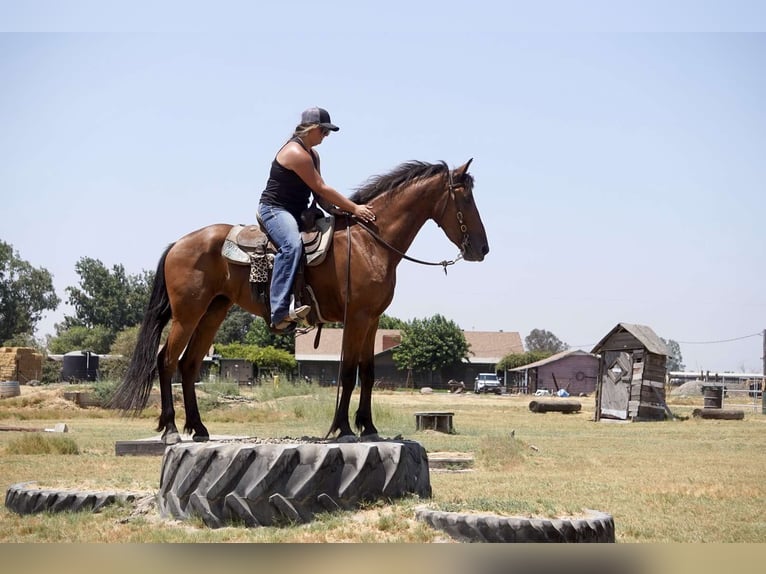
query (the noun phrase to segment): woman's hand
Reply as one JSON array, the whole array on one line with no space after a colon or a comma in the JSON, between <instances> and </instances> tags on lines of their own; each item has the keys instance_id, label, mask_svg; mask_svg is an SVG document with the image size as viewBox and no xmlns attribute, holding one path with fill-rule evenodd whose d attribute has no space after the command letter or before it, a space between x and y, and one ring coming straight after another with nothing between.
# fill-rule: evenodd
<instances>
[{"instance_id":1,"label":"woman's hand","mask_svg":"<svg viewBox=\"0 0 766 574\"><path fill-rule=\"evenodd\" d=\"M375 221L376 217L374 213L369 205L361 204L363 205L356 205L354 210L353 215L360 220L369 223Z\"/></svg>"}]
</instances>

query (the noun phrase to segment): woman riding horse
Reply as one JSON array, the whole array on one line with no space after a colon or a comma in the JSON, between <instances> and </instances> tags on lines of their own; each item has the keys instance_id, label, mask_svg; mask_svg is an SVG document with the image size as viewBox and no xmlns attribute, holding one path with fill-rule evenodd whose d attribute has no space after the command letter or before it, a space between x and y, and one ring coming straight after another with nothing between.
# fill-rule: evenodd
<instances>
[{"instance_id":1,"label":"woman riding horse","mask_svg":"<svg viewBox=\"0 0 766 574\"><path fill-rule=\"evenodd\" d=\"M355 422L362 438L372 439L378 435L372 416L371 395L374 382L374 343L379 319L393 299L397 267L413 240L427 220L434 220L460 251L460 257L469 261L482 261L489 250L486 233L473 197L473 178L467 172L470 161L453 171L443 163L406 162L388 174L372 179L350 198L353 203L372 206L376 220L371 224L345 217L337 218L331 250L320 264L306 268L306 283L310 286L324 321L344 322L339 385L342 390L329 433L346 440L354 436L349 421L349 402L359 376L361 392ZM232 225L216 224L191 232L168 247L160 259L150 299L125 378L112 397L113 407L139 412L145 408L154 380L159 373L161 406L158 428L166 445L181 441L175 421L171 380L177 369L181 375L186 420L185 429L197 441L207 441L210 435L201 420L195 393L201 362L233 303L269 321L269 309L251 294L248 266L230 264L221 252ZM166 341L161 345L163 329L169 321L171 325Z\"/></svg>"},{"instance_id":2,"label":"woman riding horse","mask_svg":"<svg viewBox=\"0 0 766 574\"><path fill-rule=\"evenodd\" d=\"M308 207L312 192L363 221L372 222L376 218L369 206L356 204L325 183L321 175L319 156L313 148L321 143L330 132L340 130L331 121L329 114L324 108L312 107L302 113L301 123L297 126L290 140L280 148L271 165L269 179L261 197L258 209L259 222L278 249L274 262L270 289L271 327L274 332L284 332L294 329L295 322L306 317L311 310L308 304L295 308L292 290L303 252L303 248L299 229L301 213Z\"/></svg>"}]
</instances>

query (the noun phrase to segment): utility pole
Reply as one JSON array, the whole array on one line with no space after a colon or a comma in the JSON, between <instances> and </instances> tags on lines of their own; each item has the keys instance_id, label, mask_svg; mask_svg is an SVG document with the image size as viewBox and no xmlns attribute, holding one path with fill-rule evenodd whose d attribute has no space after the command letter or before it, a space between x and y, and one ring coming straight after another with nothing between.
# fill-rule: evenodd
<instances>
[{"instance_id":1,"label":"utility pole","mask_svg":"<svg viewBox=\"0 0 766 574\"><path fill-rule=\"evenodd\" d=\"M762 342L763 340L762 357L763 364L762 369L762 382L761 386L762 400L762 414L766 416L766 330L764 328Z\"/></svg>"}]
</instances>

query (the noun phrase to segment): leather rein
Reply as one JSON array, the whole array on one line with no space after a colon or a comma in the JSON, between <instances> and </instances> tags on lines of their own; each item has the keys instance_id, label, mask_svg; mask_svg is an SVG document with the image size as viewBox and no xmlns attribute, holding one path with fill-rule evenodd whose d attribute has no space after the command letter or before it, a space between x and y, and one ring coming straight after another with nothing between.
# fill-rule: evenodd
<instances>
[{"instance_id":1,"label":"leather rein","mask_svg":"<svg viewBox=\"0 0 766 574\"><path fill-rule=\"evenodd\" d=\"M456 216L463 236L461 242L461 252L454 260L443 260L439 262L431 262L422 260L409 256L393 246L384 239L364 222L357 219L357 223L379 242L390 250L399 255L404 259L419 264L431 266L442 266L446 276L447 273L447 267L453 265L457 262L462 259L464 251L469 244L470 240L467 227L464 222L464 215L457 205L457 199L455 195L455 190L465 187L463 183L455 183L452 175L452 171L448 169L448 187L449 195L456 207ZM445 195L444 204L440 212L439 221L443 218L445 212L449 201ZM437 220L437 224L440 228L442 226Z\"/></svg>"}]
</instances>

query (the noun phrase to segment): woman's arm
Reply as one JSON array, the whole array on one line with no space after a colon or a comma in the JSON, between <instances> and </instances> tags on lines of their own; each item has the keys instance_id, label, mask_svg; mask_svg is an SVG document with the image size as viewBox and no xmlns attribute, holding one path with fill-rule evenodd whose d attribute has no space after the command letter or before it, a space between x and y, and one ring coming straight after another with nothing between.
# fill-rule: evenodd
<instances>
[{"instance_id":1,"label":"woman's arm","mask_svg":"<svg viewBox=\"0 0 766 574\"><path fill-rule=\"evenodd\" d=\"M315 168L311 156L298 144L291 141L278 155L279 163L297 173L302 180L320 197L342 209L367 222L374 221L375 217L369 206L356 204L333 188L325 183L321 175Z\"/></svg>"}]
</instances>

